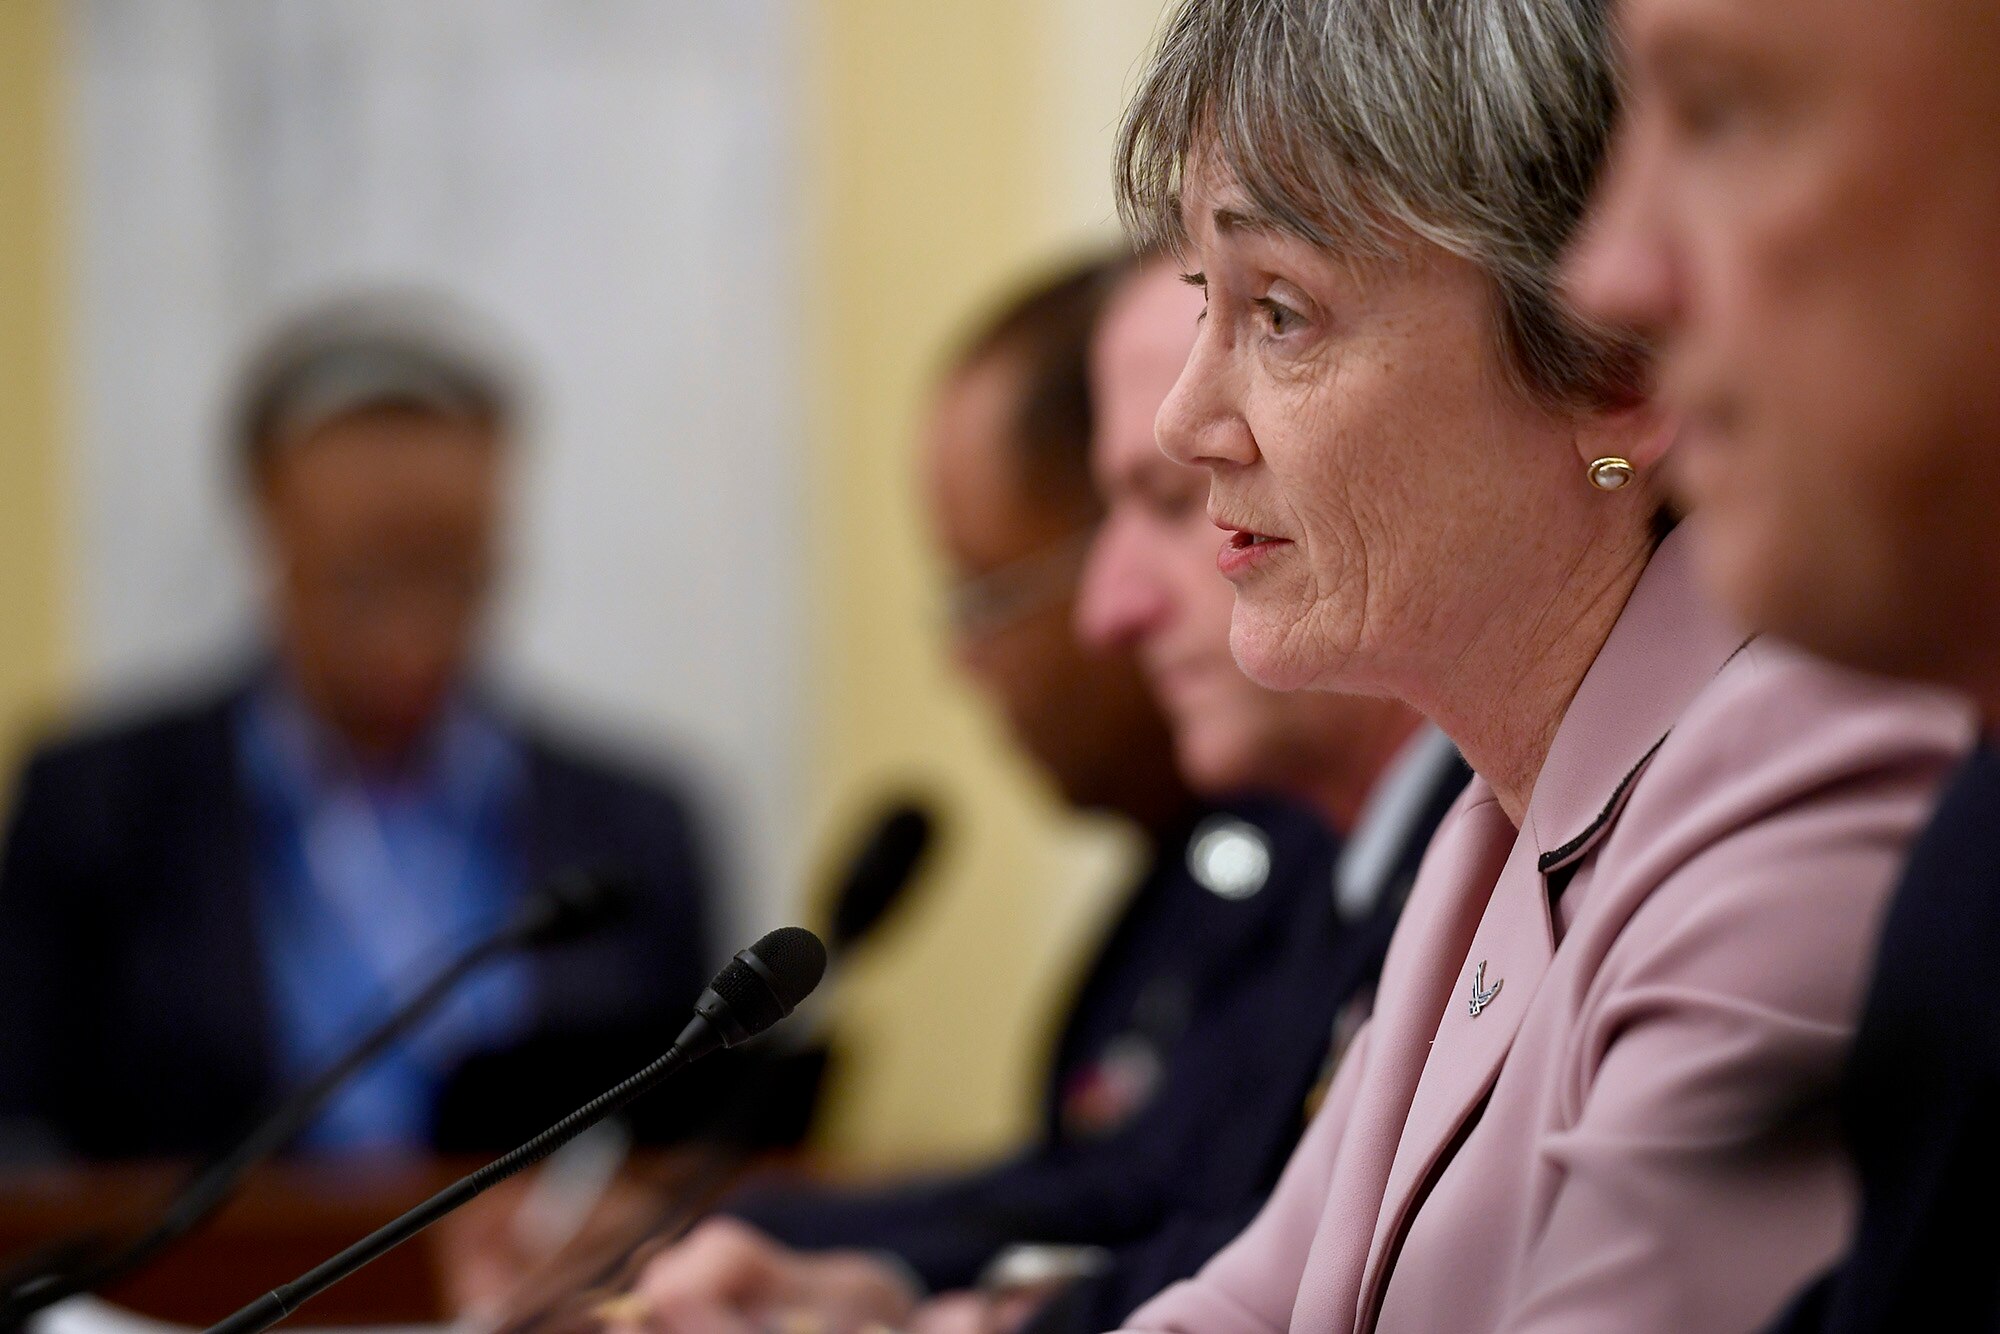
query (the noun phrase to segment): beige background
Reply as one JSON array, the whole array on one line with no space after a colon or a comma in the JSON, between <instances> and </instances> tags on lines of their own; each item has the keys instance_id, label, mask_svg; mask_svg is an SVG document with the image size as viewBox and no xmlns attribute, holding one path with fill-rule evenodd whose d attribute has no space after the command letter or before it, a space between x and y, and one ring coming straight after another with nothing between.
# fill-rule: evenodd
<instances>
[{"instance_id":1,"label":"beige background","mask_svg":"<svg viewBox=\"0 0 2000 1334\"><path fill-rule=\"evenodd\" d=\"M60 345L63 335L61 217L55 111L62 77L56 0L13 0L0 6L0 761L5 765L0 794L9 788L15 756L24 728L56 703L66 676L64 515L59 502L63 435L59 412Z\"/></svg>"}]
</instances>

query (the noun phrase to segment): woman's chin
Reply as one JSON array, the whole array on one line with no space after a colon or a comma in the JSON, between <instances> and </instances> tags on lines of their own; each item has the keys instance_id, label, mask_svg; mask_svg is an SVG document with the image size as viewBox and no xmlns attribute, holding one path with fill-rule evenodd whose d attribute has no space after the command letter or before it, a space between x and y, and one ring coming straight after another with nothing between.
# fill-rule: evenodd
<instances>
[{"instance_id":1,"label":"woman's chin","mask_svg":"<svg viewBox=\"0 0 2000 1334\"><path fill-rule=\"evenodd\" d=\"M1252 682L1271 691L1290 691L1310 688L1315 676L1311 663L1302 661L1296 651L1296 643L1286 629L1265 621L1245 606L1240 596L1231 622L1230 647L1238 666Z\"/></svg>"}]
</instances>

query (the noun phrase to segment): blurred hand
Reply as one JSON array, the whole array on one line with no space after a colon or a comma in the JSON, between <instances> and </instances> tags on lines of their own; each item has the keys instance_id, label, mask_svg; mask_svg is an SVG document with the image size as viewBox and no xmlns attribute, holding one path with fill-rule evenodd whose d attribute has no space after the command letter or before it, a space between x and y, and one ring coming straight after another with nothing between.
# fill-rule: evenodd
<instances>
[{"instance_id":1,"label":"blurred hand","mask_svg":"<svg viewBox=\"0 0 2000 1334\"><path fill-rule=\"evenodd\" d=\"M946 1294L926 1302L913 1314L907 1326L907 1334L993 1334L991 1303L983 1294L967 1291Z\"/></svg>"},{"instance_id":2,"label":"blurred hand","mask_svg":"<svg viewBox=\"0 0 2000 1334\"><path fill-rule=\"evenodd\" d=\"M696 1227L685 1239L648 1262L634 1287L632 1306L649 1330L683 1334L860 1334L864 1331L900 1328L916 1308L919 1298L901 1273L866 1253L856 1251L794 1252L744 1222L717 1216Z\"/></svg>"},{"instance_id":3,"label":"blurred hand","mask_svg":"<svg viewBox=\"0 0 2000 1334\"><path fill-rule=\"evenodd\" d=\"M1016 1334L1045 1303L1053 1291L1047 1287L995 1295L974 1291L951 1292L927 1301L912 1315L906 1327L907 1334Z\"/></svg>"},{"instance_id":4,"label":"blurred hand","mask_svg":"<svg viewBox=\"0 0 2000 1334\"><path fill-rule=\"evenodd\" d=\"M553 1251L537 1243L516 1224L524 1201L532 1192L532 1177L519 1176L502 1183L445 1220L431 1234L432 1254L446 1306L454 1318L489 1327L505 1326L577 1290L594 1273L632 1246L632 1240L659 1211L659 1192L648 1182L625 1178L614 1184L592 1209L582 1228Z\"/></svg>"}]
</instances>

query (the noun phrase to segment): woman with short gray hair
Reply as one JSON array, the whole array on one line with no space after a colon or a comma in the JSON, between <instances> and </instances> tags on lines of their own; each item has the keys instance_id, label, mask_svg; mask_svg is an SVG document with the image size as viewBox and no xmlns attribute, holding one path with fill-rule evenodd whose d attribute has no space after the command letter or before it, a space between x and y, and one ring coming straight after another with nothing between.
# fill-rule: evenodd
<instances>
[{"instance_id":1,"label":"woman with short gray hair","mask_svg":"<svg viewBox=\"0 0 2000 1334\"><path fill-rule=\"evenodd\" d=\"M1264 685L1390 695L1422 709L1456 741L1478 775L1438 832L1392 946L1375 1007L1264 1213L1205 1269L1134 1314L1135 1328L1187 1331L1749 1330L1838 1250L1851 1192L1820 1112L1845 1057L1877 912L1939 780L1970 739L1955 702L1852 678L1734 629L1700 598L1658 476L1676 429L1647 402L1643 351L1576 320L1558 301L1554 272L1581 216L1616 108L1601 4L1579 0L1181 0L1121 132L1116 181L1130 230L1185 256L1208 300L1195 350L1157 425L1167 453L1210 472L1209 515L1227 534L1217 564L1237 588L1231 643L1242 666Z\"/></svg>"}]
</instances>

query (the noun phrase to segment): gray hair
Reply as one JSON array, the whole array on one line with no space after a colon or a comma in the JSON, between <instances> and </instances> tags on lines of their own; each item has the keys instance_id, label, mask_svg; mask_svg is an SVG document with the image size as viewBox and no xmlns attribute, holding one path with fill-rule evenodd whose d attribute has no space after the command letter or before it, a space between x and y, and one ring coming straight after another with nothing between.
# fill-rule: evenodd
<instances>
[{"instance_id":1,"label":"gray hair","mask_svg":"<svg viewBox=\"0 0 2000 1334\"><path fill-rule=\"evenodd\" d=\"M375 407L408 408L428 415L479 422L504 438L525 414L518 358L506 336L483 315L441 292L415 289L378 289L340 295L294 311L265 334L243 373L234 408L237 454L245 476L253 479L292 442L345 413Z\"/></svg>"},{"instance_id":2,"label":"gray hair","mask_svg":"<svg viewBox=\"0 0 2000 1334\"><path fill-rule=\"evenodd\" d=\"M1311 243L1353 257L1388 257L1415 237L1479 265L1496 287L1504 359L1526 391L1549 403L1592 407L1628 401L1644 382L1643 356L1629 339L1582 323L1558 298L1560 256L1580 222L1615 116L1617 95L1603 0L1182 0L1168 20L1121 127L1114 170L1120 215L1139 246L1176 249L1185 245L1180 198L1191 153L1215 154L1262 212Z\"/></svg>"}]
</instances>

